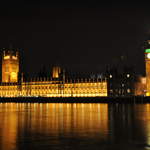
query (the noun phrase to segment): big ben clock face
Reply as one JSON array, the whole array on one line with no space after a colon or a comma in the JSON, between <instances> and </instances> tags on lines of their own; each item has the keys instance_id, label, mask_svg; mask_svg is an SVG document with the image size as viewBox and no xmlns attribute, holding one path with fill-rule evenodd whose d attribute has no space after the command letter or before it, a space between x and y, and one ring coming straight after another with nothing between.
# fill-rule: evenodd
<instances>
[{"instance_id":1,"label":"big ben clock face","mask_svg":"<svg viewBox=\"0 0 150 150\"><path fill-rule=\"evenodd\" d=\"M150 53L148 53L147 56L148 59L150 59Z\"/></svg>"}]
</instances>

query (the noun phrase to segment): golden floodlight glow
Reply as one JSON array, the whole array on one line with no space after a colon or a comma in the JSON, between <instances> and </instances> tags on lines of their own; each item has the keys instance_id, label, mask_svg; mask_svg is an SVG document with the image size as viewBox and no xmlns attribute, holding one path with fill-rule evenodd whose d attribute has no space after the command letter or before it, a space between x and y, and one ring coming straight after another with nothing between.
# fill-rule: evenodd
<instances>
[{"instance_id":1,"label":"golden floodlight glow","mask_svg":"<svg viewBox=\"0 0 150 150\"><path fill-rule=\"evenodd\" d=\"M146 95L149 96L150 96L150 53L149 49L146 49L145 53L145 57L146 71Z\"/></svg>"},{"instance_id":2,"label":"golden floodlight glow","mask_svg":"<svg viewBox=\"0 0 150 150\"><path fill-rule=\"evenodd\" d=\"M16 53L11 52L13 51L8 51L6 52L4 51L2 59L2 82L9 82L7 83L12 82L18 82L19 65L19 60L17 51ZM6 53L8 54L5 54Z\"/></svg>"},{"instance_id":3,"label":"golden floodlight glow","mask_svg":"<svg viewBox=\"0 0 150 150\"><path fill-rule=\"evenodd\" d=\"M55 67L53 67L52 72L52 77L55 78L59 78L61 72L61 68L57 66Z\"/></svg>"},{"instance_id":4,"label":"golden floodlight glow","mask_svg":"<svg viewBox=\"0 0 150 150\"><path fill-rule=\"evenodd\" d=\"M0 97L16 97L20 96L25 97L29 96L36 97L42 96L43 97L96 97L107 96L107 83L106 81L98 82L88 82L70 83L51 83L47 81L45 82L36 82L36 85L34 82L30 82L26 83L24 82L21 84L21 88L18 88L19 85L6 85L0 86Z\"/></svg>"},{"instance_id":5,"label":"golden floodlight glow","mask_svg":"<svg viewBox=\"0 0 150 150\"><path fill-rule=\"evenodd\" d=\"M45 78L43 82L38 80L37 81L23 82L23 80L21 80L21 84L18 84L19 63L19 61L18 52L14 52L10 50L10 51L3 52L2 63L2 82L5 83L9 83L7 84L1 84L0 87L0 97L51 97L94 97L107 96L107 80L95 81L80 80L75 81L77 82L72 82L71 80L66 82L64 81L54 81L56 80L47 81ZM59 78L61 72L61 68L59 67L55 67L53 68L52 77L55 78Z\"/></svg>"},{"instance_id":6,"label":"golden floodlight glow","mask_svg":"<svg viewBox=\"0 0 150 150\"><path fill-rule=\"evenodd\" d=\"M11 78L14 79L18 78L17 77L17 74L14 72L11 73Z\"/></svg>"},{"instance_id":7,"label":"golden floodlight glow","mask_svg":"<svg viewBox=\"0 0 150 150\"><path fill-rule=\"evenodd\" d=\"M16 56L12 56L12 59L17 60L17 57Z\"/></svg>"},{"instance_id":8,"label":"golden floodlight glow","mask_svg":"<svg viewBox=\"0 0 150 150\"><path fill-rule=\"evenodd\" d=\"M4 56L4 58L5 60L10 59L10 56Z\"/></svg>"}]
</instances>

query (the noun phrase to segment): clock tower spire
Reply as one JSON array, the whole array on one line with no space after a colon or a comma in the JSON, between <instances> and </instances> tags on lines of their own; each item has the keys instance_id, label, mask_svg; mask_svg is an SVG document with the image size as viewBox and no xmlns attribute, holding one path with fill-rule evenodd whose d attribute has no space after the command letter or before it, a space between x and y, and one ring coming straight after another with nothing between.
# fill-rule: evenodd
<instances>
[{"instance_id":1,"label":"clock tower spire","mask_svg":"<svg viewBox=\"0 0 150 150\"><path fill-rule=\"evenodd\" d=\"M150 40L148 40L147 43L147 45L145 49L145 57L146 71L146 96L150 96Z\"/></svg>"}]
</instances>

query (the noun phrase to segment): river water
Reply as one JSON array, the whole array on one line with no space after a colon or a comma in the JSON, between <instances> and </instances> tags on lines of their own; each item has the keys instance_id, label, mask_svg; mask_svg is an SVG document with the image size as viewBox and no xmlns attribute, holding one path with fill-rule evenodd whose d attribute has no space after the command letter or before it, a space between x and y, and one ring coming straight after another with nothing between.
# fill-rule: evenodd
<instances>
[{"instance_id":1,"label":"river water","mask_svg":"<svg viewBox=\"0 0 150 150\"><path fill-rule=\"evenodd\" d=\"M150 104L83 104L75 104L47 103L0 103L0 150L100 150L150 150Z\"/></svg>"}]
</instances>

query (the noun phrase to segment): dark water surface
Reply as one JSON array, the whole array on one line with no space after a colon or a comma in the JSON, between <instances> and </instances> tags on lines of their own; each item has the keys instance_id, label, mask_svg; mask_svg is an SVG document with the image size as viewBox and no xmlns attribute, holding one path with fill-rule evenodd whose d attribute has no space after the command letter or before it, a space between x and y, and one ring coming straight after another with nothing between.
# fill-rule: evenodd
<instances>
[{"instance_id":1,"label":"dark water surface","mask_svg":"<svg viewBox=\"0 0 150 150\"><path fill-rule=\"evenodd\" d=\"M150 150L150 104L64 104L48 103L44 104L32 103L0 103L0 150L67 150L132 150Z\"/></svg>"}]
</instances>

